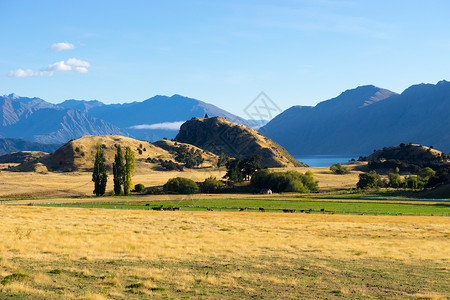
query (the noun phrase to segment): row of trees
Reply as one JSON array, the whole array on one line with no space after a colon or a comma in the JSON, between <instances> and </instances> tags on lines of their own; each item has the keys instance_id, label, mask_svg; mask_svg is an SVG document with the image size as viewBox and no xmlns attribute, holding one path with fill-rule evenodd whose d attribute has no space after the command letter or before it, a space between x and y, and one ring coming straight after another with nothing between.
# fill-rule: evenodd
<instances>
[{"instance_id":1,"label":"row of trees","mask_svg":"<svg viewBox=\"0 0 450 300\"><path fill-rule=\"evenodd\" d=\"M398 168L396 173L388 173L387 179L383 180L380 175L374 172L367 173L363 173L359 175L359 180L356 187L359 189L367 189L389 187L399 189L407 189L418 190L423 189L429 187L433 187L430 184L436 176L436 172L432 168L427 167L419 171L417 175L412 175L402 178L398 173Z\"/></svg>"},{"instance_id":2,"label":"row of trees","mask_svg":"<svg viewBox=\"0 0 450 300\"><path fill-rule=\"evenodd\" d=\"M191 179L180 177L169 179L167 183L163 187L165 192L173 193L186 194L193 194L198 192L199 190L204 193L216 193L222 188L223 184L222 182L211 176L211 177L205 179L203 183L201 183L199 188L197 183Z\"/></svg>"},{"instance_id":3,"label":"row of trees","mask_svg":"<svg viewBox=\"0 0 450 300\"><path fill-rule=\"evenodd\" d=\"M135 156L130 146L126 147L125 153L125 157L124 157L121 146L118 145L113 165L112 166L113 171L114 193L116 195L121 195L122 191L126 196L130 193L132 185L132 177L135 166ZM93 193L97 196L102 196L105 194L108 176L105 161L103 149L101 145L97 143L97 150L94 163L94 168L92 178L93 183L94 181L94 189Z\"/></svg>"}]
</instances>

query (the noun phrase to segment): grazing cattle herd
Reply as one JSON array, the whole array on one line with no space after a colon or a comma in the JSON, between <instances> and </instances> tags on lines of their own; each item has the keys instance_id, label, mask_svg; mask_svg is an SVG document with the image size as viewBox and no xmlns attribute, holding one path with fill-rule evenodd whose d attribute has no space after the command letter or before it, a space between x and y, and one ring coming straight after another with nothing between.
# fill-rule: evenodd
<instances>
[{"instance_id":1,"label":"grazing cattle herd","mask_svg":"<svg viewBox=\"0 0 450 300\"><path fill-rule=\"evenodd\" d=\"M174 206L165 207L162 205L158 206L155 206L151 207L152 210L157 211L180 211L180 207L172 207ZM298 210L294 209L282 209L283 213L294 213ZM306 210L303 209L298 211L301 213L310 213L314 210L310 209ZM243 208L238 208L239 212L245 212L249 209L246 207L241 207ZM260 212L266 212L265 208L260 207L258 210ZM207 207L206 210L209 211L215 211L211 208ZM320 212L325 213L325 209L320 209ZM146 203L145 206L150 208L150 204Z\"/></svg>"}]
</instances>

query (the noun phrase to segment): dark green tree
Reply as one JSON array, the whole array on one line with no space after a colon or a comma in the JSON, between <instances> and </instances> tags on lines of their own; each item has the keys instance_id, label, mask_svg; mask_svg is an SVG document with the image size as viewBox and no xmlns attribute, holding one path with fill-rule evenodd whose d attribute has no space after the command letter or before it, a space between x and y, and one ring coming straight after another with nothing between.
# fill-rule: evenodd
<instances>
[{"instance_id":1,"label":"dark green tree","mask_svg":"<svg viewBox=\"0 0 450 300\"><path fill-rule=\"evenodd\" d=\"M132 185L132 178L134 170L135 164L135 159L134 154L131 148L132 147L127 146L126 149L125 156L125 160L124 181L124 194L127 195L130 193Z\"/></svg>"},{"instance_id":2,"label":"dark green tree","mask_svg":"<svg viewBox=\"0 0 450 300\"><path fill-rule=\"evenodd\" d=\"M395 188L400 188L402 185L402 181L400 175L397 173L390 173L388 174L388 178L389 182L388 183L390 187Z\"/></svg>"},{"instance_id":3,"label":"dark green tree","mask_svg":"<svg viewBox=\"0 0 450 300\"><path fill-rule=\"evenodd\" d=\"M249 159L245 159L240 162L240 167L242 174L243 179L246 180L250 180L254 173L264 167L261 165L262 157L261 155L254 155Z\"/></svg>"},{"instance_id":4,"label":"dark green tree","mask_svg":"<svg viewBox=\"0 0 450 300\"><path fill-rule=\"evenodd\" d=\"M164 191L167 192L183 194L190 194L197 193L199 189L197 184L193 180L186 178L181 177L177 177L175 178L169 179L165 185L164 186Z\"/></svg>"},{"instance_id":5,"label":"dark green tree","mask_svg":"<svg viewBox=\"0 0 450 300\"><path fill-rule=\"evenodd\" d=\"M224 178L227 178L230 183L242 182L243 180L243 176L241 168L241 160L238 158L231 160L227 163L226 168L227 166L227 172L224 176Z\"/></svg>"},{"instance_id":6,"label":"dark green tree","mask_svg":"<svg viewBox=\"0 0 450 300\"><path fill-rule=\"evenodd\" d=\"M223 183L212 176L209 176L211 177L205 179L203 183L201 184L200 189L203 193L213 193L217 192L222 188L223 184Z\"/></svg>"},{"instance_id":7,"label":"dark green tree","mask_svg":"<svg viewBox=\"0 0 450 300\"><path fill-rule=\"evenodd\" d=\"M122 191L122 185L124 184L125 174L125 168L123 160L123 155L122 150L120 145L119 144L117 148L117 152L115 155L115 161L113 164L114 187L114 191L115 195L120 195Z\"/></svg>"},{"instance_id":8,"label":"dark green tree","mask_svg":"<svg viewBox=\"0 0 450 300\"><path fill-rule=\"evenodd\" d=\"M97 143L97 150L94 163L94 169L92 177L92 181L94 182L94 189L93 193L97 196L103 196L105 192L107 183L107 176L103 150L101 145Z\"/></svg>"},{"instance_id":9,"label":"dark green tree","mask_svg":"<svg viewBox=\"0 0 450 300\"><path fill-rule=\"evenodd\" d=\"M381 187L382 185L381 177L378 174L370 172L372 173L363 173L359 174L359 180L356 186L359 189L367 189Z\"/></svg>"}]
</instances>

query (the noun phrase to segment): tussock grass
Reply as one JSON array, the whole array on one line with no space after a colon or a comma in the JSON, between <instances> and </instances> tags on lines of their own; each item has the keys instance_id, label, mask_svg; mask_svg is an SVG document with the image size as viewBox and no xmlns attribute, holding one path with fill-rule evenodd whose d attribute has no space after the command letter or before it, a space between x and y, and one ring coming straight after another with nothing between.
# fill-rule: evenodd
<instances>
[{"instance_id":1,"label":"tussock grass","mask_svg":"<svg viewBox=\"0 0 450 300\"><path fill-rule=\"evenodd\" d=\"M426 217L282 214L275 213L185 212L168 212L31 207L1 206L0 280L18 272L29 275L26 279L0 286L0 298L12 297L105 299L110 298L180 298L184 297L231 298L331 298L335 297L358 298L376 297L395 298L450 297L448 284L450 248L450 219L446 217ZM16 232L19 227L21 232L32 232L19 238Z\"/></svg>"}]
</instances>

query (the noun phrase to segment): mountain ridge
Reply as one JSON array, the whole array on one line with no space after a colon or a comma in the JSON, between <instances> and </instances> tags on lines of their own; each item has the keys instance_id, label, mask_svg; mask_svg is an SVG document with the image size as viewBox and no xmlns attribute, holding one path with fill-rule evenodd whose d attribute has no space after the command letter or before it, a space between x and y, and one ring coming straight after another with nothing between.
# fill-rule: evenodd
<instances>
[{"instance_id":1,"label":"mountain ridge","mask_svg":"<svg viewBox=\"0 0 450 300\"><path fill-rule=\"evenodd\" d=\"M424 84L414 85L399 94L380 88L373 87L369 93L358 93L358 88L347 91L332 99L324 101L313 107L307 109L295 107L290 108L276 117L260 130L266 135L287 148L291 153L300 154L337 154L360 153L370 154L374 148L381 148L388 145L412 142L427 145L434 145L446 151L450 151L450 120L447 112L450 111L450 83L446 81L441 81L437 84ZM355 107L354 103L365 103L378 93L377 101L371 102L367 105ZM344 97L348 91L352 92L354 96L353 103ZM334 107L324 111L322 107Z\"/></svg>"}]
</instances>

